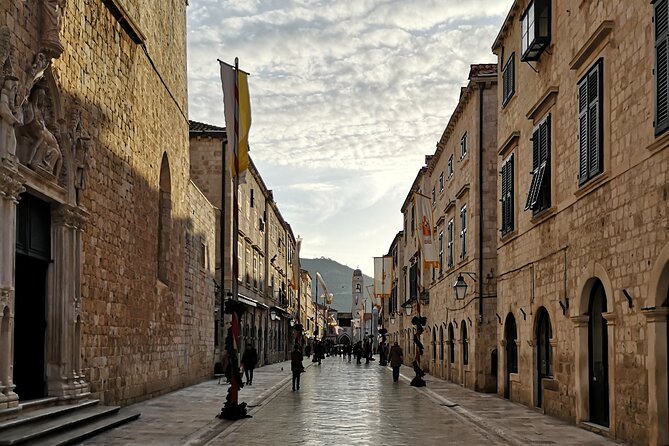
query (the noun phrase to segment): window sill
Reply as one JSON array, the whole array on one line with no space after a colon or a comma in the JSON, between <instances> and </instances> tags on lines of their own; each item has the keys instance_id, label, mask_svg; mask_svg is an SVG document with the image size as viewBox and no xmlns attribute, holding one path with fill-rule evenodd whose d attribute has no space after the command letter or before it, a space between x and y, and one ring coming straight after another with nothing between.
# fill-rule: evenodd
<instances>
[{"instance_id":1,"label":"window sill","mask_svg":"<svg viewBox=\"0 0 669 446\"><path fill-rule=\"evenodd\" d=\"M513 230L505 234L500 236L499 240L500 240L501 244L500 246L505 244L507 243L518 236L518 230L519 229L515 228Z\"/></svg>"},{"instance_id":2,"label":"window sill","mask_svg":"<svg viewBox=\"0 0 669 446\"><path fill-rule=\"evenodd\" d=\"M517 96L517 93L514 91L513 93L506 103L502 102L501 110L505 110L514 100Z\"/></svg>"},{"instance_id":3,"label":"window sill","mask_svg":"<svg viewBox=\"0 0 669 446\"><path fill-rule=\"evenodd\" d=\"M669 131L665 131L665 132L660 135L661 136L656 137L654 141L646 147L647 150L652 152L658 149L667 147L668 144L669 146Z\"/></svg>"},{"instance_id":4,"label":"window sill","mask_svg":"<svg viewBox=\"0 0 669 446\"><path fill-rule=\"evenodd\" d=\"M547 208L532 216L530 220L535 225L540 223L557 215L557 206L552 206Z\"/></svg>"},{"instance_id":5,"label":"window sill","mask_svg":"<svg viewBox=\"0 0 669 446\"><path fill-rule=\"evenodd\" d=\"M574 192L574 197L581 198L588 194L607 182L609 178L609 173L610 172L606 171L599 174L595 177L589 180L585 183L580 186L578 190Z\"/></svg>"}]
</instances>

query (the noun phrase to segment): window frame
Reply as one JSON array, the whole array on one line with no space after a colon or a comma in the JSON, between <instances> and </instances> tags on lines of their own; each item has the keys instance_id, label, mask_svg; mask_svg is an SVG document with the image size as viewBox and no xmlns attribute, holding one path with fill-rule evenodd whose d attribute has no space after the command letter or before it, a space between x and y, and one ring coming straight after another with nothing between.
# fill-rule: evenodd
<instances>
[{"instance_id":1,"label":"window frame","mask_svg":"<svg viewBox=\"0 0 669 446\"><path fill-rule=\"evenodd\" d=\"M653 18L654 60L653 78L654 90L654 119L653 123L656 137L665 132L669 127L669 0L653 0ZM663 8L663 26L658 26L658 9ZM659 62L661 52L665 62L661 66Z\"/></svg>"},{"instance_id":2,"label":"window frame","mask_svg":"<svg viewBox=\"0 0 669 446\"><path fill-rule=\"evenodd\" d=\"M443 272L443 256L444 252L443 235L443 230L444 229L440 230L438 238L439 242L439 275L441 276Z\"/></svg>"},{"instance_id":3,"label":"window frame","mask_svg":"<svg viewBox=\"0 0 669 446\"><path fill-rule=\"evenodd\" d=\"M454 246L454 218L451 218L448 223L447 226L447 267L451 269L454 265L453 244Z\"/></svg>"},{"instance_id":4,"label":"window frame","mask_svg":"<svg viewBox=\"0 0 669 446\"><path fill-rule=\"evenodd\" d=\"M439 180L440 192L443 192L444 188L444 172L442 171L440 175Z\"/></svg>"},{"instance_id":5,"label":"window frame","mask_svg":"<svg viewBox=\"0 0 669 446\"><path fill-rule=\"evenodd\" d=\"M467 245L466 241L467 229L467 206L466 204L461 207L460 212L461 225L460 236L461 246L460 259L466 258L467 254Z\"/></svg>"},{"instance_id":6,"label":"window frame","mask_svg":"<svg viewBox=\"0 0 669 446\"><path fill-rule=\"evenodd\" d=\"M514 230L514 218L515 214L514 205L514 164L515 154L511 153L504 162L502 167L501 176L501 195L500 199L501 205L501 230L502 236L506 235Z\"/></svg>"},{"instance_id":7,"label":"window frame","mask_svg":"<svg viewBox=\"0 0 669 446\"><path fill-rule=\"evenodd\" d=\"M604 126L603 111L603 58L600 58L577 83L578 131L577 137L578 143L579 167L578 175L579 187L603 172L604 165L603 160L603 130ZM591 91L595 85L597 90L595 99L591 99ZM596 114L596 123L592 123L592 116L593 110ZM594 125L596 142L592 142ZM585 102L580 101L585 93Z\"/></svg>"},{"instance_id":8,"label":"window frame","mask_svg":"<svg viewBox=\"0 0 669 446\"><path fill-rule=\"evenodd\" d=\"M503 67L502 72L502 109L506 106L515 93L515 51L509 57Z\"/></svg>"},{"instance_id":9,"label":"window frame","mask_svg":"<svg viewBox=\"0 0 669 446\"><path fill-rule=\"evenodd\" d=\"M452 153L449 158L447 166L448 166L448 178L449 180L453 177L454 173L454 165L453 163L454 157Z\"/></svg>"},{"instance_id":10,"label":"window frame","mask_svg":"<svg viewBox=\"0 0 669 446\"><path fill-rule=\"evenodd\" d=\"M550 44L552 31L551 27L552 17L552 9L551 0L532 0L527 6L520 18L521 62L536 61ZM545 24L545 30L539 28ZM531 18L531 28L529 21ZM543 30L546 34L541 34Z\"/></svg>"},{"instance_id":11,"label":"window frame","mask_svg":"<svg viewBox=\"0 0 669 446\"><path fill-rule=\"evenodd\" d=\"M464 159L467 155L468 151L468 140L467 142L468 136L466 131L461 138L460 143L460 160Z\"/></svg>"},{"instance_id":12,"label":"window frame","mask_svg":"<svg viewBox=\"0 0 669 446\"><path fill-rule=\"evenodd\" d=\"M550 167L551 161L551 114L549 114L534 128L532 140L532 179L528 193L525 210L532 209L533 216L551 207L551 171ZM542 140L543 132L545 132L545 137L543 142Z\"/></svg>"}]
</instances>

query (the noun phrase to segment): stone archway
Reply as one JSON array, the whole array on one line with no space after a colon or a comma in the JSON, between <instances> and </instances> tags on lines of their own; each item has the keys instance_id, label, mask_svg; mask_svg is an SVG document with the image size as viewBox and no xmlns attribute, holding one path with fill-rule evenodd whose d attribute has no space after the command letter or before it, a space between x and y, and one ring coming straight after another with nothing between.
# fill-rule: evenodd
<instances>
[{"instance_id":1,"label":"stone archway","mask_svg":"<svg viewBox=\"0 0 669 446\"><path fill-rule=\"evenodd\" d=\"M647 356L648 382L648 403L649 443L652 445L669 444L669 329L669 242L661 250L651 271L648 287L647 305L642 310L647 323L648 352Z\"/></svg>"}]
</instances>

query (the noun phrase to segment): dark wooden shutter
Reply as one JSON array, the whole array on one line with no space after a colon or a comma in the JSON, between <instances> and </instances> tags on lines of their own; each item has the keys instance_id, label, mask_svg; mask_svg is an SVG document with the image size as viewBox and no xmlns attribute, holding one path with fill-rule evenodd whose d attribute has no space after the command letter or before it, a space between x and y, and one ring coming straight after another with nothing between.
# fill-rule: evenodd
<instances>
[{"instance_id":1,"label":"dark wooden shutter","mask_svg":"<svg viewBox=\"0 0 669 446\"><path fill-rule=\"evenodd\" d=\"M512 154L508 162L507 173L507 223L508 227L507 230L509 231L513 230L514 226L513 210L514 208L514 190L513 186L514 182L514 155Z\"/></svg>"},{"instance_id":2,"label":"dark wooden shutter","mask_svg":"<svg viewBox=\"0 0 669 446\"><path fill-rule=\"evenodd\" d=\"M588 146L589 172L590 178L600 172L600 142L601 138L600 131L600 110L601 106L600 77L601 69L600 64L596 64L588 76L588 100L589 104L588 119Z\"/></svg>"},{"instance_id":3,"label":"dark wooden shutter","mask_svg":"<svg viewBox=\"0 0 669 446\"><path fill-rule=\"evenodd\" d=\"M508 98L507 100L511 98L513 96L515 89L515 54L514 52L511 56L509 64L509 91Z\"/></svg>"},{"instance_id":4,"label":"dark wooden shutter","mask_svg":"<svg viewBox=\"0 0 669 446\"><path fill-rule=\"evenodd\" d=\"M668 77L669 73L668 64L669 60L668 53L669 19L668 0L657 0L654 5L656 71L655 75L656 87L656 104L655 133L657 135L665 130L669 127L669 94L668 90L669 86Z\"/></svg>"},{"instance_id":5,"label":"dark wooden shutter","mask_svg":"<svg viewBox=\"0 0 669 446\"><path fill-rule=\"evenodd\" d=\"M550 114L539 127L540 135L540 164L548 161L550 145Z\"/></svg>"},{"instance_id":6,"label":"dark wooden shutter","mask_svg":"<svg viewBox=\"0 0 669 446\"><path fill-rule=\"evenodd\" d=\"M506 233L507 228L506 225L506 219L507 211L506 213L507 198L506 200L507 194L507 168L508 162L503 164L502 168L501 177L501 204L502 234Z\"/></svg>"},{"instance_id":7,"label":"dark wooden shutter","mask_svg":"<svg viewBox=\"0 0 669 446\"><path fill-rule=\"evenodd\" d=\"M588 137L587 133L588 127L587 123L588 115L588 110L587 89L588 85L587 78L584 78L580 83L578 87L579 119L579 133L578 137L579 141L579 182L582 183L586 181L588 176Z\"/></svg>"},{"instance_id":8,"label":"dark wooden shutter","mask_svg":"<svg viewBox=\"0 0 669 446\"><path fill-rule=\"evenodd\" d=\"M533 159L532 168L534 173L537 170L540 164L540 126L534 130L532 140L533 146L532 151Z\"/></svg>"}]
</instances>

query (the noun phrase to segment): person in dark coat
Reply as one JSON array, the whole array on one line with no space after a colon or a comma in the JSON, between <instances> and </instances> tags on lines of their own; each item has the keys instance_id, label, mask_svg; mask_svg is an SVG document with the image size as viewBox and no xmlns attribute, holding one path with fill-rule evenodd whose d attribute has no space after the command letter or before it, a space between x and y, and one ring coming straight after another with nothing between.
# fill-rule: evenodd
<instances>
[{"instance_id":1,"label":"person in dark coat","mask_svg":"<svg viewBox=\"0 0 669 446\"><path fill-rule=\"evenodd\" d=\"M295 344L292 352L291 353L291 360L292 382L292 391L299 390L300 386L300 374L304 371L304 367L302 363L303 358L302 353L298 344Z\"/></svg>"},{"instance_id":2,"label":"person in dark coat","mask_svg":"<svg viewBox=\"0 0 669 446\"><path fill-rule=\"evenodd\" d=\"M257 352L253 346L249 344L243 353L241 361L245 372L246 382L247 385L252 385L253 377L253 373L254 369L258 362L258 357Z\"/></svg>"},{"instance_id":3,"label":"person in dark coat","mask_svg":"<svg viewBox=\"0 0 669 446\"><path fill-rule=\"evenodd\" d=\"M356 358L356 363L359 364L361 363L362 354L363 354L362 342L358 341L353 348L353 353Z\"/></svg>"},{"instance_id":4,"label":"person in dark coat","mask_svg":"<svg viewBox=\"0 0 669 446\"><path fill-rule=\"evenodd\" d=\"M311 354L311 347L308 343L305 347L304 352L306 357L309 358Z\"/></svg>"},{"instance_id":5,"label":"person in dark coat","mask_svg":"<svg viewBox=\"0 0 669 446\"><path fill-rule=\"evenodd\" d=\"M398 381L400 372L400 368L403 362L403 352L401 348L396 341L390 349L389 355L388 359L393 370L393 381L396 382Z\"/></svg>"}]
</instances>

